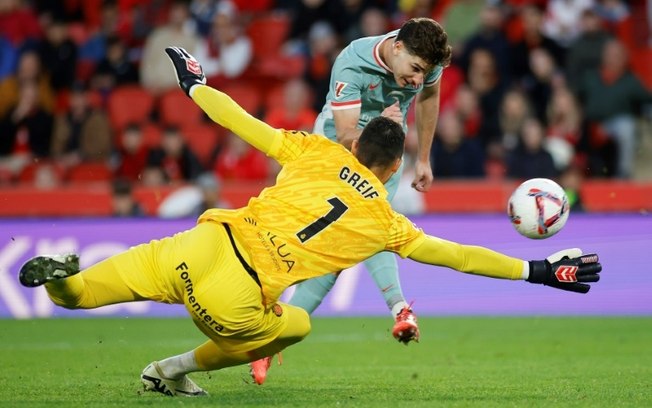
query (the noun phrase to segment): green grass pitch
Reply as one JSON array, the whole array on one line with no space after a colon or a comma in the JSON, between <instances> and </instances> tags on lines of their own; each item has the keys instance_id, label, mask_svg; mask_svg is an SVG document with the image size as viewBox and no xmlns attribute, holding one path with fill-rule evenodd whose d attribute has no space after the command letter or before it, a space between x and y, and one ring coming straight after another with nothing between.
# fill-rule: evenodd
<instances>
[{"instance_id":1,"label":"green grass pitch","mask_svg":"<svg viewBox=\"0 0 652 408\"><path fill-rule=\"evenodd\" d=\"M273 365L266 384L262 386L251 384L246 365L209 373L195 373L190 376L211 395L203 398L171 398L159 394L142 392L139 377L140 370L151 361L191 349L205 340L189 319L104 319L0 320L0 407L405 407L619 407L652 407L652 318L546 317L460 317L422 318L420 322L422 341L405 347L394 341L389 332L390 320L386 318L317 318L313 320L313 332L305 341L284 351L283 366Z\"/></svg>"}]
</instances>

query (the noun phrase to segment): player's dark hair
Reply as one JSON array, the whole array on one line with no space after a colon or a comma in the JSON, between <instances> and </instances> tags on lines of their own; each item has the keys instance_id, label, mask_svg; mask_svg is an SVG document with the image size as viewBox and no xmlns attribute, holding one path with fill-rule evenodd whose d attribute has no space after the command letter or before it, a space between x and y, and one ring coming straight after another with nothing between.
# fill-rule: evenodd
<instances>
[{"instance_id":1,"label":"player's dark hair","mask_svg":"<svg viewBox=\"0 0 652 408\"><path fill-rule=\"evenodd\" d=\"M409 53L422 59L428 64L433 67L438 65L444 67L450 65L452 54L452 48L448 43L448 38L447 34L441 25L437 22L429 18L421 17L408 20L402 25L396 37L396 41L401 41Z\"/></svg>"},{"instance_id":2,"label":"player's dark hair","mask_svg":"<svg viewBox=\"0 0 652 408\"><path fill-rule=\"evenodd\" d=\"M358 140L358 144L357 159L364 165L369 168L376 166L386 167L392 165L396 159L401 157L403 153L405 140L405 135L402 126L390 119L380 116L371 120L364 128Z\"/></svg>"}]
</instances>

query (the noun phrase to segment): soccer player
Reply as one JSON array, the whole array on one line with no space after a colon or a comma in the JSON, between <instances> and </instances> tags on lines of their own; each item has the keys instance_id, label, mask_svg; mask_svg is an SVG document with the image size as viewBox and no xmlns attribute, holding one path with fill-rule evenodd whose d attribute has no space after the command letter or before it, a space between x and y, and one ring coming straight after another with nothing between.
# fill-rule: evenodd
<instances>
[{"instance_id":1,"label":"soccer player","mask_svg":"<svg viewBox=\"0 0 652 408\"><path fill-rule=\"evenodd\" d=\"M325 104L315 123L313 133L322 134L350 149L354 140L359 137L365 125L373 118L379 116L390 118L407 130L406 115L411 102L416 99L416 131L418 139L418 149L412 187L422 192L429 190L433 177L430 162L430 151L438 117L440 85L443 69L450 63L451 51L446 32L436 21L428 18L414 18L405 22L400 29L381 36L367 37L356 40L342 50L332 68L329 89ZM419 334L416 316L406 301L401 289L396 256L388 252L381 252L365 261L364 265L380 290L395 321L392 333L397 340L407 345L412 340L418 341ZM312 313L335 284L338 272L303 282L298 285L289 303ZM251 363L251 374L256 383L263 384L272 361L270 357ZM397 191L403 166L384 184L388 192L387 199L391 202Z\"/></svg>"},{"instance_id":2,"label":"soccer player","mask_svg":"<svg viewBox=\"0 0 652 408\"><path fill-rule=\"evenodd\" d=\"M449 267L463 272L507 279L521 279L565 290L585 293L591 288L586 282L597 282L601 268L597 255L582 255L579 249L565 250L544 260L527 262L480 247L462 245L427 235L404 216L391 209L384 184L400 167L405 135L400 125L384 117L372 118L350 150L319 135L275 129L248 114L227 95L207 86L200 64L182 48L170 47L165 49L175 68L180 86L211 118L279 162L283 167L274 186L265 189L245 207L236 210L210 209L201 215L196 226L176 235L133 247L80 271L78 255L36 256L24 264L19 273L20 283L29 287L44 285L53 303L68 308L94 308L115 303L145 300L184 304L195 324L210 339L193 350L147 365L140 376L145 389L173 396L199 396L207 393L186 375L191 372L214 370L242 364L271 355L303 339L310 331L310 316L302 308L278 302L279 297L288 286L307 279L345 269L380 251L389 250L420 262ZM564 272L561 282L555 273L560 267Z\"/></svg>"}]
</instances>

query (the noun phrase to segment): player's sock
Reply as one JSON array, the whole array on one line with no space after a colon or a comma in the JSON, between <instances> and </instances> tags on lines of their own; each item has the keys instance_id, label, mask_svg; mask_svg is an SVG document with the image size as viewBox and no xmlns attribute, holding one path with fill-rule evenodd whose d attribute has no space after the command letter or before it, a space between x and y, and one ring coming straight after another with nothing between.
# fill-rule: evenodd
<instances>
[{"instance_id":1,"label":"player's sock","mask_svg":"<svg viewBox=\"0 0 652 408\"><path fill-rule=\"evenodd\" d=\"M167 358L158 362L158 365L166 378L175 379L179 378L188 373L192 372L199 371L195 356L195 351L192 350L185 353L175 356Z\"/></svg>"},{"instance_id":2,"label":"player's sock","mask_svg":"<svg viewBox=\"0 0 652 408\"><path fill-rule=\"evenodd\" d=\"M306 310L310 314L319 306L326 295L332 288L336 282L337 276L336 274L330 274L310 279L298 284L296 289L292 297L288 303Z\"/></svg>"},{"instance_id":3,"label":"player's sock","mask_svg":"<svg viewBox=\"0 0 652 408\"><path fill-rule=\"evenodd\" d=\"M393 253L387 252L381 252L363 262L365 266L381 292L389 309L392 310L392 315L395 317L402 307L407 305L403 296L398 275L398 266L396 257ZM394 311L398 308L398 311Z\"/></svg>"}]
</instances>

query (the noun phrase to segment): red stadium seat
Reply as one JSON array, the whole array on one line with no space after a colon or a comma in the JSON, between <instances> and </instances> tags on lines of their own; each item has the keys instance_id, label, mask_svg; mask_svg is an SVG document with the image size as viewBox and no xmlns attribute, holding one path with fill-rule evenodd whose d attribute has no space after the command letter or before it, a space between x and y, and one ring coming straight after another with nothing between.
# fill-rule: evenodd
<instances>
[{"instance_id":1,"label":"red stadium seat","mask_svg":"<svg viewBox=\"0 0 652 408\"><path fill-rule=\"evenodd\" d=\"M83 162L69 169L66 178L68 182L76 183L93 182L99 182L110 181L112 178L112 172L106 164L102 162Z\"/></svg>"},{"instance_id":2,"label":"red stadium seat","mask_svg":"<svg viewBox=\"0 0 652 408\"><path fill-rule=\"evenodd\" d=\"M261 106L261 96L255 86L247 84L234 83L234 84L225 85L221 90L228 95L235 101L245 110L252 115L256 116Z\"/></svg>"},{"instance_id":3,"label":"red stadium seat","mask_svg":"<svg viewBox=\"0 0 652 408\"><path fill-rule=\"evenodd\" d=\"M196 124L188 126L182 128L181 131L190 148L198 157L203 165L209 166L216 148L223 139L224 132L219 126L212 124Z\"/></svg>"},{"instance_id":4,"label":"red stadium seat","mask_svg":"<svg viewBox=\"0 0 652 408\"><path fill-rule=\"evenodd\" d=\"M108 110L111 123L116 130L124 128L128 124L133 122L138 123L142 123L148 121L154 105L154 97L146 90L140 86L130 85L126 85L116 88L110 95L108 101Z\"/></svg>"},{"instance_id":5,"label":"red stadium seat","mask_svg":"<svg viewBox=\"0 0 652 408\"><path fill-rule=\"evenodd\" d=\"M252 42L254 54L256 59L278 54L288 35L290 26L290 19L286 14L275 13L269 15L258 17L251 21L247 28L247 33Z\"/></svg>"},{"instance_id":6,"label":"red stadium seat","mask_svg":"<svg viewBox=\"0 0 652 408\"><path fill-rule=\"evenodd\" d=\"M181 89L169 91L163 94L160 99L158 104L160 118L164 125L168 125L180 127L197 125L202 123L204 113L193 101L188 98Z\"/></svg>"}]
</instances>

